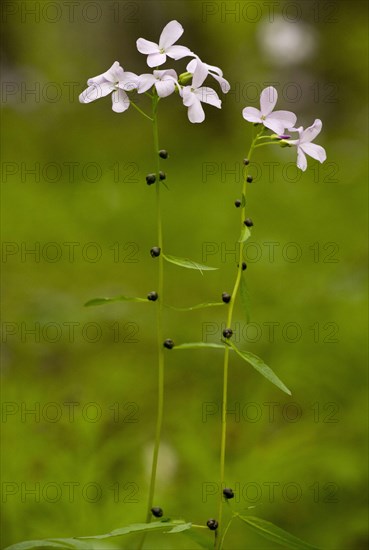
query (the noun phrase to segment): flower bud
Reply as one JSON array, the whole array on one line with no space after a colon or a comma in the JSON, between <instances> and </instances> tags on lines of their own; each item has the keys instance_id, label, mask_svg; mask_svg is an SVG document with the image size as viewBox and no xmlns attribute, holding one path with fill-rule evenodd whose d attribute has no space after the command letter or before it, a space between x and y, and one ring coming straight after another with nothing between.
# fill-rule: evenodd
<instances>
[{"instance_id":1,"label":"flower bud","mask_svg":"<svg viewBox=\"0 0 369 550\"><path fill-rule=\"evenodd\" d=\"M180 85L184 86L191 83L189 82L192 82L193 74L189 72L186 72L179 75L178 82Z\"/></svg>"},{"instance_id":2,"label":"flower bud","mask_svg":"<svg viewBox=\"0 0 369 550\"><path fill-rule=\"evenodd\" d=\"M146 176L146 183L149 185L151 185L155 183L156 179L156 175L152 173Z\"/></svg>"},{"instance_id":3,"label":"flower bud","mask_svg":"<svg viewBox=\"0 0 369 550\"><path fill-rule=\"evenodd\" d=\"M215 531L218 527L218 522L214 519L209 519L207 522L207 526L210 530Z\"/></svg>"},{"instance_id":4,"label":"flower bud","mask_svg":"<svg viewBox=\"0 0 369 550\"><path fill-rule=\"evenodd\" d=\"M223 292L222 295L222 299L224 303L229 303L231 299L231 295L229 293L225 292Z\"/></svg>"},{"instance_id":5,"label":"flower bud","mask_svg":"<svg viewBox=\"0 0 369 550\"><path fill-rule=\"evenodd\" d=\"M151 248L150 253L153 258L159 256L161 252L161 249L158 247L156 246Z\"/></svg>"},{"instance_id":6,"label":"flower bud","mask_svg":"<svg viewBox=\"0 0 369 550\"><path fill-rule=\"evenodd\" d=\"M280 146L283 147L292 147L292 146L287 140L283 139L280 142Z\"/></svg>"},{"instance_id":7,"label":"flower bud","mask_svg":"<svg viewBox=\"0 0 369 550\"><path fill-rule=\"evenodd\" d=\"M168 152L165 150L163 149L158 152L160 158L165 159L169 158L168 157Z\"/></svg>"},{"instance_id":8,"label":"flower bud","mask_svg":"<svg viewBox=\"0 0 369 550\"><path fill-rule=\"evenodd\" d=\"M227 328L223 330L223 336L227 339L229 339L233 334L233 333L232 329L228 328Z\"/></svg>"},{"instance_id":9,"label":"flower bud","mask_svg":"<svg viewBox=\"0 0 369 550\"><path fill-rule=\"evenodd\" d=\"M252 227L254 225L252 220L249 218L248 218L244 221L244 225L247 227Z\"/></svg>"},{"instance_id":10,"label":"flower bud","mask_svg":"<svg viewBox=\"0 0 369 550\"><path fill-rule=\"evenodd\" d=\"M153 515L153 516L159 518L163 516L163 512L162 508L158 507L154 507L150 509L152 510L151 511Z\"/></svg>"},{"instance_id":11,"label":"flower bud","mask_svg":"<svg viewBox=\"0 0 369 550\"><path fill-rule=\"evenodd\" d=\"M166 339L163 344L166 349L172 349L174 347L174 343L172 339Z\"/></svg>"},{"instance_id":12,"label":"flower bud","mask_svg":"<svg viewBox=\"0 0 369 550\"><path fill-rule=\"evenodd\" d=\"M158 292L152 291L147 295L147 299L150 301L156 301L158 298L158 294L156 293Z\"/></svg>"}]
</instances>

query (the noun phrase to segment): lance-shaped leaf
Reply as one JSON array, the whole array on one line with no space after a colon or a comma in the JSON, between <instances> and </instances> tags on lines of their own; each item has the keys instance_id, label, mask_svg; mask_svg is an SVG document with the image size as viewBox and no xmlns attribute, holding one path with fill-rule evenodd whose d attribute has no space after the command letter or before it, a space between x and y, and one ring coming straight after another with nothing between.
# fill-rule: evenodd
<instances>
[{"instance_id":1,"label":"lance-shaped leaf","mask_svg":"<svg viewBox=\"0 0 369 550\"><path fill-rule=\"evenodd\" d=\"M225 345L224 344L220 344L208 342L195 342L193 343L184 343L177 345L176 344L173 348L174 350L181 349L190 349L207 348L211 348L224 349Z\"/></svg>"},{"instance_id":2,"label":"lance-shaped leaf","mask_svg":"<svg viewBox=\"0 0 369 550\"><path fill-rule=\"evenodd\" d=\"M225 306L224 302L207 302L209 303L204 303L195 305L193 306L185 307L165 306L171 309L177 311L189 311L211 307L220 306Z\"/></svg>"},{"instance_id":3,"label":"lance-shaped leaf","mask_svg":"<svg viewBox=\"0 0 369 550\"><path fill-rule=\"evenodd\" d=\"M177 533L191 529L192 525L192 523L188 522L189 523L185 523L179 524L168 531L164 531L167 533Z\"/></svg>"},{"instance_id":4,"label":"lance-shaped leaf","mask_svg":"<svg viewBox=\"0 0 369 550\"><path fill-rule=\"evenodd\" d=\"M137 533L149 531L156 531L173 532L172 529L178 528L184 526L183 530L191 528L191 524L186 523L182 520L170 520L166 521L133 524L120 528L114 530L109 533L101 535L85 537L79 537L82 539L97 539L97 540L115 537L124 535L136 532Z\"/></svg>"},{"instance_id":5,"label":"lance-shaped leaf","mask_svg":"<svg viewBox=\"0 0 369 550\"><path fill-rule=\"evenodd\" d=\"M64 539L47 539L41 540L25 541L9 546L4 550L35 550L39 549L44 550L52 550L56 549L63 550L91 550L91 544L88 543L81 540L70 538L66 538Z\"/></svg>"},{"instance_id":6,"label":"lance-shaped leaf","mask_svg":"<svg viewBox=\"0 0 369 550\"><path fill-rule=\"evenodd\" d=\"M291 395L290 391L277 376L272 370L271 368L266 365L262 359L255 355L250 352L241 351L235 346L231 340L229 340L228 343L233 350L243 359L247 362L261 374L281 390L289 395Z\"/></svg>"},{"instance_id":7,"label":"lance-shaped leaf","mask_svg":"<svg viewBox=\"0 0 369 550\"><path fill-rule=\"evenodd\" d=\"M246 226L244 226L241 232L240 238L239 238L238 242L244 242L248 240L248 239L251 235L250 229Z\"/></svg>"},{"instance_id":8,"label":"lance-shaped leaf","mask_svg":"<svg viewBox=\"0 0 369 550\"><path fill-rule=\"evenodd\" d=\"M189 269L199 270L202 274L202 271L216 270L219 268L216 268L204 265L194 261L187 258L180 258L175 256L169 255L164 255L163 253L163 257L167 262Z\"/></svg>"},{"instance_id":9,"label":"lance-shaped leaf","mask_svg":"<svg viewBox=\"0 0 369 550\"><path fill-rule=\"evenodd\" d=\"M148 302L148 298L128 297L129 296L119 295L121 296L111 297L95 298L88 301L83 305L86 307L103 305L107 303L124 301L135 302Z\"/></svg>"},{"instance_id":10,"label":"lance-shaped leaf","mask_svg":"<svg viewBox=\"0 0 369 550\"><path fill-rule=\"evenodd\" d=\"M265 520L256 517L248 516L237 516L243 521L251 527L253 531L254 531L263 537L286 548L293 550L320 550L315 546L311 545L292 535L284 530Z\"/></svg>"}]
</instances>

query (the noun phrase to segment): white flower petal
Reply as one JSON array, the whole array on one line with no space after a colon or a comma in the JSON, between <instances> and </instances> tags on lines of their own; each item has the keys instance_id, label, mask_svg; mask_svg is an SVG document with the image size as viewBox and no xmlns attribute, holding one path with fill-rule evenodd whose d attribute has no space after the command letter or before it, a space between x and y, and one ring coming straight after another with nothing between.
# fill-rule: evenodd
<instances>
[{"instance_id":1,"label":"white flower petal","mask_svg":"<svg viewBox=\"0 0 369 550\"><path fill-rule=\"evenodd\" d=\"M150 67L154 67L159 66L165 63L166 59L166 54L156 53L155 53L148 55L147 62L147 63Z\"/></svg>"},{"instance_id":2,"label":"white flower petal","mask_svg":"<svg viewBox=\"0 0 369 550\"><path fill-rule=\"evenodd\" d=\"M94 84L90 86L80 94L79 99L81 103L89 103L96 100L106 96L113 91L115 87L112 83L108 82L104 82L101 84Z\"/></svg>"},{"instance_id":3,"label":"white flower petal","mask_svg":"<svg viewBox=\"0 0 369 550\"><path fill-rule=\"evenodd\" d=\"M298 147L297 152L297 167L301 169L303 171L305 171L307 167L307 160L305 155L301 147Z\"/></svg>"},{"instance_id":4,"label":"white flower petal","mask_svg":"<svg viewBox=\"0 0 369 550\"><path fill-rule=\"evenodd\" d=\"M196 68L193 74L192 85L193 88L198 88L202 85L208 74L208 71L205 64L203 63L198 59L197 62Z\"/></svg>"},{"instance_id":5,"label":"white flower petal","mask_svg":"<svg viewBox=\"0 0 369 550\"><path fill-rule=\"evenodd\" d=\"M191 123L199 123L203 122L205 118L205 114L200 101L196 99L193 103L193 104L189 106L188 111L188 117Z\"/></svg>"},{"instance_id":6,"label":"white flower petal","mask_svg":"<svg viewBox=\"0 0 369 550\"><path fill-rule=\"evenodd\" d=\"M87 82L88 85L100 84L106 81L117 82L124 72L118 61L116 61L107 71L95 77L89 78Z\"/></svg>"},{"instance_id":7,"label":"white flower petal","mask_svg":"<svg viewBox=\"0 0 369 550\"><path fill-rule=\"evenodd\" d=\"M211 71L209 74L216 80L217 80L220 85L222 92L226 94L227 93L228 93L231 87L228 81L224 78L223 77L216 74L212 74Z\"/></svg>"},{"instance_id":8,"label":"white flower petal","mask_svg":"<svg viewBox=\"0 0 369 550\"><path fill-rule=\"evenodd\" d=\"M117 89L119 90L114 91L112 95L112 110L117 113L119 113L123 112L128 109L130 104L129 99L126 93L121 89Z\"/></svg>"},{"instance_id":9,"label":"white flower petal","mask_svg":"<svg viewBox=\"0 0 369 550\"><path fill-rule=\"evenodd\" d=\"M137 48L140 53L148 55L149 54L158 53L160 50L158 44L155 43L151 41L149 41L143 38L139 38L136 42L136 44Z\"/></svg>"},{"instance_id":10,"label":"white flower petal","mask_svg":"<svg viewBox=\"0 0 369 550\"><path fill-rule=\"evenodd\" d=\"M150 74L143 74L138 77L138 87L137 89L138 93L143 93L145 92L153 86L156 81L156 79L154 75Z\"/></svg>"},{"instance_id":11,"label":"white flower petal","mask_svg":"<svg viewBox=\"0 0 369 550\"><path fill-rule=\"evenodd\" d=\"M201 87L195 91L196 97L200 99L200 101L214 106L218 108L221 108L221 101L218 96L216 92L212 89L208 87Z\"/></svg>"},{"instance_id":12,"label":"white flower petal","mask_svg":"<svg viewBox=\"0 0 369 550\"><path fill-rule=\"evenodd\" d=\"M164 70L154 70L153 73L155 78L159 79L163 79L164 77L168 77L168 76L173 78L178 81L178 77L176 71L172 69L166 69Z\"/></svg>"},{"instance_id":13,"label":"white flower petal","mask_svg":"<svg viewBox=\"0 0 369 550\"><path fill-rule=\"evenodd\" d=\"M291 112L287 111L275 111L265 117L267 118L264 121L264 126L272 130L278 134L283 134L286 128L288 129L292 127L296 122L297 118L295 114Z\"/></svg>"},{"instance_id":14,"label":"white flower petal","mask_svg":"<svg viewBox=\"0 0 369 550\"><path fill-rule=\"evenodd\" d=\"M320 119L316 119L313 124L313 125L304 130L303 131L300 136L300 142L302 143L311 142L320 132L322 128L322 122Z\"/></svg>"},{"instance_id":15,"label":"white flower petal","mask_svg":"<svg viewBox=\"0 0 369 550\"><path fill-rule=\"evenodd\" d=\"M272 112L276 104L278 97L277 91L274 87L270 86L262 91L260 98L260 102L261 112L263 116L266 116Z\"/></svg>"},{"instance_id":16,"label":"white flower petal","mask_svg":"<svg viewBox=\"0 0 369 550\"><path fill-rule=\"evenodd\" d=\"M192 90L190 86L185 86L187 87L182 88L181 94L183 99L183 104L187 107L191 106L193 103L199 101L196 97Z\"/></svg>"},{"instance_id":17,"label":"white flower petal","mask_svg":"<svg viewBox=\"0 0 369 550\"><path fill-rule=\"evenodd\" d=\"M323 147L316 144L310 143L303 143L300 147L306 154L319 161L322 163L326 160L326 152L324 148Z\"/></svg>"},{"instance_id":18,"label":"white flower petal","mask_svg":"<svg viewBox=\"0 0 369 550\"><path fill-rule=\"evenodd\" d=\"M257 123L262 123L263 121L261 118L261 112L257 109L253 107L245 107L242 112L243 118L250 122Z\"/></svg>"},{"instance_id":19,"label":"white flower petal","mask_svg":"<svg viewBox=\"0 0 369 550\"><path fill-rule=\"evenodd\" d=\"M165 50L168 56L175 60L177 60L181 59L185 57L192 56L194 55L192 51L188 48L184 46L176 45L175 46L171 46L167 48Z\"/></svg>"},{"instance_id":20,"label":"white flower petal","mask_svg":"<svg viewBox=\"0 0 369 550\"><path fill-rule=\"evenodd\" d=\"M197 61L199 59L195 58L194 57L188 64L186 68L187 72L194 73L195 69L196 69Z\"/></svg>"},{"instance_id":21,"label":"white flower petal","mask_svg":"<svg viewBox=\"0 0 369 550\"><path fill-rule=\"evenodd\" d=\"M169 80L157 80L155 86L159 97L166 97L173 93L175 89L175 81L171 79Z\"/></svg>"},{"instance_id":22,"label":"white flower petal","mask_svg":"<svg viewBox=\"0 0 369 550\"><path fill-rule=\"evenodd\" d=\"M136 90L138 86L139 82L139 78L135 73L129 72L125 72L123 76L120 80L118 84L119 88L124 89L122 90L129 91Z\"/></svg>"},{"instance_id":23,"label":"white flower petal","mask_svg":"<svg viewBox=\"0 0 369 550\"><path fill-rule=\"evenodd\" d=\"M184 30L181 24L175 20L168 23L164 28L160 36L159 43L159 49L165 49L173 45L180 37L183 34Z\"/></svg>"}]
</instances>

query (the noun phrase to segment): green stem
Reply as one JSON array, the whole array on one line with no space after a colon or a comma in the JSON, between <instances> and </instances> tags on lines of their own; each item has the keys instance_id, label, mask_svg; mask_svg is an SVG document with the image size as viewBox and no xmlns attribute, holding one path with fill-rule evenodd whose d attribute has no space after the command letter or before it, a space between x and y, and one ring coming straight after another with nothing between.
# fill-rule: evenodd
<instances>
[{"instance_id":1,"label":"green stem","mask_svg":"<svg viewBox=\"0 0 369 550\"><path fill-rule=\"evenodd\" d=\"M223 372L223 386L222 409L222 416L220 462L220 497L218 511L218 534L216 546L217 550L221 548L224 535L222 537L222 520L223 504L224 500L223 495L223 490L225 486L225 460L226 448L227 426L227 412L228 390L229 351L229 347L227 346L224 353ZM232 324L234 308L241 281L242 273L242 263L244 246L245 242L239 242L239 251L238 268L236 278L231 296L227 319L227 328L231 328ZM253 150L257 147L256 143L264 129L262 129L253 140L251 144L247 157L251 161ZM242 193L244 198L246 195L248 170L248 166L244 173ZM246 215L246 207L244 200L241 212L241 230L244 226L244 222Z\"/></svg>"},{"instance_id":2,"label":"green stem","mask_svg":"<svg viewBox=\"0 0 369 550\"><path fill-rule=\"evenodd\" d=\"M157 112L159 97L155 94L152 99L153 111L153 131L154 149L156 160L156 207L157 229L157 243L154 244L161 249L161 253L157 259L158 265L158 286L157 290L159 298L157 302L157 342L158 364L158 394L157 417L155 439L152 462L151 474L147 509L146 522L150 524L152 517L151 508L153 508L156 483L158 460L163 420L164 398L164 358L163 335L163 299L164 279L163 275L164 269L161 206L161 199L160 195L161 185L159 177L160 168L159 143ZM139 547L141 550L146 536L146 532L142 538Z\"/></svg>"},{"instance_id":3,"label":"green stem","mask_svg":"<svg viewBox=\"0 0 369 550\"><path fill-rule=\"evenodd\" d=\"M142 115L146 118L150 120L152 122L154 122L153 118L152 118L148 115L142 110L131 100L130 99L130 104Z\"/></svg>"}]
</instances>

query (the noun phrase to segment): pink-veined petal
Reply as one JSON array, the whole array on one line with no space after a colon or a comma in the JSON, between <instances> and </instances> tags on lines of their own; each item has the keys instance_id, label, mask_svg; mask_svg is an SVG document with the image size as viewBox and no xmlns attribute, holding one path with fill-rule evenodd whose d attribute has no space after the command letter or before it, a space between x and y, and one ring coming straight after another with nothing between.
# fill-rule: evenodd
<instances>
[{"instance_id":1,"label":"pink-veined petal","mask_svg":"<svg viewBox=\"0 0 369 550\"><path fill-rule=\"evenodd\" d=\"M188 111L188 117L191 123L199 123L203 122L205 118L205 114L200 101L196 99L196 101L195 101L189 106Z\"/></svg>"},{"instance_id":2,"label":"pink-veined petal","mask_svg":"<svg viewBox=\"0 0 369 550\"><path fill-rule=\"evenodd\" d=\"M221 108L221 101L216 92L212 89L208 87L202 87L194 91L196 97L201 100L200 101L214 106L218 108Z\"/></svg>"},{"instance_id":3,"label":"pink-veined petal","mask_svg":"<svg viewBox=\"0 0 369 550\"><path fill-rule=\"evenodd\" d=\"M113 91L114 91L115 87L112 83L108 82L104 82L100 84L94 84L90 86L80 94L79 99L80 103L89 103L96 100L106 96Z\"/></svg>"},{"instance_id":4,"label":"pink-veined petal","mask_svg":"<svg viewBox=\"0 0 369 550\"><path fill-rule=\"evenodd\" d=\"M301 169L303 171L305 171L307 167L307 160L305 155L301 147L298 147L297 150L297 167Z\"/></svg>"},{"instance_id":5,"label":"pink-veined petal","mask_svg":"<svg viewBox=\"0 0 369 550\"><path fill-rule=\"evenodd\" d=\"M176 45L175 46L171 46L166 49L165 51L168 56L173 59L176 60L182 59L182 58L194 55L192 51L188 48L184 46Z\"/></svg>"},{"instance_id":6,"label":"pink-veined petal","mask_svg":"<svg viewBox=\"0 0 369 550\"><path fill-rule=\"evenodd\" d=\"M253 107L247 107L243 109L242 114L244 119L250 122L257 123L262 123L263 121L261 118L261 112L257 109Z\"/></svg>"},{"instance_id":7,"label":"pink-veined petal","mask_svg":"<svg viewBox=\"0 0 369 550\"><path fill-rule=\"evenodd\" d=\"M278 134L283 134L285 129L291 128L296 122L297 118L295 114L291 112L287 111L275 111L266 117L264 121L264 126L272 130Z\"/></svg>"},{"instance_id":8,"label":"pink-veined petal","mask_svg":"<svg viewBox=\"0 0 369 550\"><path fill-rule=\"evenodd\" d=\"M277 91L274 87L270 86L262 91L260 98L260 110L262 115L265 116L269 115L273 110L276 104L278 97Z\"/></svg>"},{"instance_id":9,"label":"pink-veined petal","mask_svg":"<svg viewBox=\"0 0 369 550\"><path fill-rule=\"evenodd\" d=\"M230 86L229 82L223 77L216 74L214 74L210 72L209 74L216 80L217 80L220 85L222 92L226 94L227 93L228 93L231 87Z\"/></svg>"},{"instance_id":10,"label":"pink-veined petal","mask_svg":"<svg viewBox=\"0 0 369 550\"><path fill-rule=\"evenodd\" d=\"M158 53L160 50L158 44L155 43L151 41L149 41L143 38L139 38L136 42L136 45L139 52L143 54L150 55L148 54Z\"/></svg>"},{"instance_id":11,"label":"pink-veined petal","mask_svg":"<svg viewBox=\"0 0 369 550\"><path fill-rule=\"evenodd\" d=\"M119 113L123 112L128 109L130 104L129 99L126 93L121 89L117 89L119 90L114 91L112 95L112 110L117 113Z\"/></svg>"},{"instance_id":12,"label":"pink-veined petal","mask_svg":"<svg viewBox=\"0 0 369 550\"><path fill-rule=\"evenodd\" d=\"M303 131L300 136L300 142L303 143L311 142L320 132L322 128L322 122L320 119L316 119L313 124L313 125L309 127L304 130Z\"/></svg>"},{"instance_id":13,"label":"pink-veined petal","mask_svg":"<svg viewBox=\"0 0 369 550\"><path fill-rule=\"evenodd\" d=\"M183 34L184 30L181 24L175 20L172 20L165 26L160 36L159 43L159 49L165 49L173 45L180 37Z\"/></svg>"},{"instance_id":14,"label":"pink-veined petal","mask_svg":"<svg viewBox=\"0 0 369 550\"><path fill-rule=\"evenodd\" d=\"M321 163L323 163L326 159L326 152L324 148L323 147L316 144L310 143L304 143L300 145L300 147L304 152L305 153Z\"/></svg>"},{"instance_id":15,"label":"pink-veined petal","mask_svg":"<svg viewBox=\"0 0 369 550\"><path fill-rule=\"evenodd\" d=\"M149 54L147 60L147 64L151 67L156 67L161 65L165 63L166 59L166 54L158 53L152 53L154 54Z\"/></svg>"},{"instance_id":16,"label":"pink-veined petal","mask_svg":"<svg viewBox=\"0 0 369 550\"><path fill-rule=\"evenodd\" d=\"M166 97L173 93L175 89L175 81L172 79L168 79L166 80L157 80L155 86L159 97Z\"/></svg>"},{"instance_id":17,"label":"pink-veined petal","mask_svg":"<svg viewBox=\"0 0 369 550\"><path fill-rule=\"evenodd\" d=\"M154 84L155 84L156 80L155 76L151 74L143 74L138 77L138 87L137 89L138 93L143 93L150 89Z\"/></svg>"}]
</instances>

